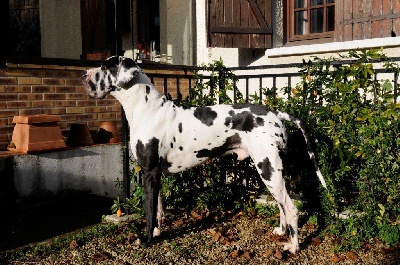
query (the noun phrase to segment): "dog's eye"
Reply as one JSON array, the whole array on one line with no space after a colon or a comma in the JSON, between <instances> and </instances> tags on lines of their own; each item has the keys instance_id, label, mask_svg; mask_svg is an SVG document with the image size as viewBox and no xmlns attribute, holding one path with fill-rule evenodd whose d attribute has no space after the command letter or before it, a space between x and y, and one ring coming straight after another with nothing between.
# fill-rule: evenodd
<instances>
[{"instance_id":1,"label":"dog's eye","mask_svg":"<svg viewBox=\"0 0 400 265\"><path fill-rule=\"evenodd\" d=\"M105 71L106 69L107 71L107 66L103 64L101 66L101 70Z\"/></svg>"}]
</instances>

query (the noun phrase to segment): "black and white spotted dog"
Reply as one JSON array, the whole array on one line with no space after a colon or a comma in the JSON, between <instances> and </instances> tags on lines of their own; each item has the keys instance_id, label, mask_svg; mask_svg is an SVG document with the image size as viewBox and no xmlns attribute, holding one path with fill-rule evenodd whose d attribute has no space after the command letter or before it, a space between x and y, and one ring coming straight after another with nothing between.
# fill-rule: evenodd
<instances>
[{"instance_id":1,"label":"black and white spotted dog","mask_svg":"<svg viewBox=\"0 0 400 265\"><path fill-rule=\"evenodd\" d=\"M107 59L101 67L85 71L82 76L86 90L90 97L99 99L103 98L109 93L117 99L123 107L130 127L130 143L133 154L143 171L143 181L145 196L145 208L147 244L151 243L153 236L159 234L159 228L163 213L161 199L159 195L160 185L160 177L163 172L173 173L182 171L205 162L209 159L227 154L236 153L239 160L251 157L263 181L277 202L280 210L280 226L274 229L274 233L281 235L289 232L292 240L284 245L284 249L294 253L299 250L298 235L298 211L289 196L287 192L282 174L283 168L280 152L284 152L287 140L283 121L291 121L301 129L307 143L309 155L314 164L318 176L323 186L326 187L324 179L318 168L306 134L300 120L294 118L288 114L277 111L269 111L264 106L246 104L222 105L184 109L176 105L156 90L149 79L132 59L114 56Z\"/></svg>"}]
</instances>

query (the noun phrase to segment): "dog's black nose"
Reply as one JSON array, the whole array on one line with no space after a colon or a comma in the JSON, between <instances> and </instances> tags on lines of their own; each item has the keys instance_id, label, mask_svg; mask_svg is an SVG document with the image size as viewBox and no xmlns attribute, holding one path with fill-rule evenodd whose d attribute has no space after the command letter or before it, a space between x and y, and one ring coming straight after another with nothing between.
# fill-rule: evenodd
<instances>
[{"instance_id":1,"label":"dog's black nose","mask_svg":"<svg viewBox=\"0 0 400 265\"><path fill-rule=\"evenodd\" d=\"M81 75L82 79L86 79L87 75L87 71L86 70L82 72Z\"/></svg>"}]
</instances>

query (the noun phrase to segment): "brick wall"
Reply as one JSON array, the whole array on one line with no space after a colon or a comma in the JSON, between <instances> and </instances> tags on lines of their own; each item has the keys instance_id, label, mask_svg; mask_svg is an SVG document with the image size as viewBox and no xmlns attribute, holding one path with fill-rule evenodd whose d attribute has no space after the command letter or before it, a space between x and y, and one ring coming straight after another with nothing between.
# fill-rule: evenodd
<instances>
[{"instance_id":1,"label":"brick wall","mask_svg":"<svg viewBox=\"0 0 400 265\"><path fill-rule=\"evenodd\" d=\"M59 124L65 137L68 134L71 123L86 123L94 134L97 130L102 121L116 121L119 129L121 126L120 104L113 97L108 95L104 100L97 100L89 98L84 90L81 81L81 72L87 68L83 67L59 66L25 65L11 65L6 68L0 68L0 150L5 150L11 139L14 126L12 122L13 117L19 115L51 114L60 116L61 120ZM168 79L167 84L168 89L175 98L177 83L176 79ZM180 90L184 97L187 96L188 80L180 80ZM155 78L154 82L159 90L163 92L164 80L161 78ZM159 70L155 71L149 71L149 73L180 74L183 72L167 71Z\"/></svg>"}]
</instances>

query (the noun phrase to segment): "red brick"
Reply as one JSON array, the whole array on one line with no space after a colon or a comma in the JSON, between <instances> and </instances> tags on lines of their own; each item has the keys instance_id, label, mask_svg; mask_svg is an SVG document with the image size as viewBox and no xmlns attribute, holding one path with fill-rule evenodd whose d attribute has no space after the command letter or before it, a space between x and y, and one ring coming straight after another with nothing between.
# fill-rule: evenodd
<instances>
[{"instance_id":1,"label":"red brick","mask_svg":"<svg viewBox=\"0 0 400 265\"><path fill-rule=\"evenodd\" d=\"M10 101L8 102L7 103L7 107L8 109L21 108L30 108L31 106L31 102L29 101Z\"/></svg>"},{"instance_id":2,"label":"red brick","mask_svg":"<svg viewBox=\"0 0 400 265\"><path fill-rule=\"evenodd\" d=\"M31 92L31 86L27 85L22 85L16 86L12 85L14 86L5 86L5 92L12 93L27 93Z\"/></svg>"},{"instance_id":3,"label":"red brick","mask_svg":"<svg viewBox=\"0 0 400 265\"><path fill-rule=\"evenodd\" d=\"M0 101L2 101L17 100L18 99L18 95L17 94L3 93L1 94L0 95Z\"/></svg>"},{"instance_id":4,"label":"red brick","mask_svg":"<svg viewBox=\"0 0 400 265\"><path fill-rule=\"evenodd\" d=\"M16 110L0 110L0 117L6 117L18 115L18 111Z\"/></svg>"},{"instance_id":5,"label":"red brick","mask_svg":"<svg viewBox=\"0 0 400 265\"><path fill-rule=\"evenodd\" d=\"M50 93L55 92L55 87L53 86L45 86L41 85L39 86L32 86L32 92L35 93Z\"/></svg>"},{"instance_id":6,"label":"red brick","mask_svg":"<svg viewBox=\"0 0 400 265\"><path fill-rule=\"evenodd\" d=\"M32 102L32 107L35 108L52 107L54 107L55 104L54 101L36 101Z\"/></svg>"},{"instance_id":7,"label":"red brick","mask_svg":"<svg viewBox=\"0 0 400 265\"><path fill-rule=\"evenodd\" d=\"M55 101L55 106L60 107L72 107L77 106L76 101L72 100L65 100L61 101Z\"/></svg>"},{"instance_id":8,"label":"red brick","mask_svg":"<svg viewBox=\"0 0 400 265\"><path fill-rule=\"evenodd\" d=\"M44 99L47 100L64 100L66 99L66 95L64 94L44 94Z\"/></svg>"},{"instance_id":9,"label":"red brick","mask_svg":"<svg viewBox=\"0 0 400 265\"><path fill-rule=\"evenodd\" d=\"M97 100L97 105L100 106L111 106L115 104L115 100Z\"/></svg>"},{"instance_id":10,"label":"red brick","mask_svg":"<svg viewBox=\"0 0 400 265\"><path fill-rule=\"evenodd\" d=\"M18 77L18 84L23 85L37 85L42 84L42 80L41 78L33 77Z\"/></svg>"},{"instance_id":11,"label":"red brick","mask_svg":"<svg viewBox=\"0 0 400 265\"><path fill-rule=\"evenodd\" d=\"M93 120L98 119L98 115L96 114L85 114L83 115L79 115L78 118L79 121L84 121L89 120L89 121Z\"/></svg>"},{"instance_id":12,"label":"red brick","mask_svg":"<svg viewBox=\"0 0 400 265\"><path fill-rule=\"evenodd\" d=\"M78 100L80 101L76 101L78 107L79 106L83 106L81 107L90 106L96 106L96 103L98 103L94 100Z\"/></svg>"},{"instance_id":13,"label":"red brick","mask_svg":"<svg viewBox=\"0 0 400 265\"><path fill-rule=\"evenodd\" d=\"M9 125L8 122L8 118L0 118L0 127L3 127Z\"/></svg>"},{"instance_id":14,"label":"red brick","mask_svg":"<svg viewBox=\"0 0 400 265\"><path fill-rule=\"evenodd\" d=\"M82 107L67 107L66 109L66 113L69 114L85 113L86 113L86 108Z\"/></svg>"},{"instance_id":15,"label":"red brick","mask_svg":"<svg viewBox=\"0 0 400 265\"><path fill-rule=\"evenodd\" d=\"M0 77L0 84L7 85L17 85L18 83L18 79L14 77Z\"/></svg>"},{"instance_id":16,"label":"red brick","mask_svg":"<svg viewBox=\"0 0 400 265\"><path fill-rule=\"evenodd\" d=\"M43 85L64 85L65 83L65 79L51 78L43 78Z\"/></svg>"},{"instance_id":17,"label":"red brick","mask_svg":"<svg viewBox=\"0 0 400 265\"><path fill-rule=\"evenodd\" d=\"M98 119L101 120L107 120L116 119L116 114L112 113L99 113L98 115Z\"/></svg>"},{"instance_id":18,"label":"red brick","mask_svg":"<svg viewBox=\"0 0 400 265\"><path fill-rule=\"evenodd\" d=\"M0 127L0 135L5 134L11 134L13 131L14 126L12 125L8 126Z\"/></svg>"},{"instance_id":19,"label":"red brick","mask_svg":"<svg viewBox=\"0 0 400 265\"><path fill-rule=\"evenodd\" d=\"M57 71L56 75L54 76L61 77L75 77L75 73L73 71L69 71L65 70L63 71ZM65 83L65 80L64 81Z\"/></svg>"},{"instance_id":20,"label":"red brick","mask_svg":"<svg viewBox=\"0 0 400 265\"><path fill-rule=\"evenodd\" d=\"M107 108L102 106L94 106L92 107L87 107L87 112L89 113L93 113L106 112L107 110Z\"/></svg>"},{"instance_id":21,"label":"red brick","mask_svg":"<svg viewBox=\"0 0 400 265\"><path fill-rule=\"evenodd\" d=\"M66 94L66 99L70 99L71 101L71 99L78 100L83 100L88 98L88 95L87 94L77 93L70 93Z\"/></svg>"},{"instance_id":22,"label":"red brick","mask_svg":"<svg viewBox=\"0 0 400 265\"><path fill-rule=\"evenodd\" d=\"M117 105L118 106L113 106L107 107L107 112L119 112L121 111L121 107Z\"/></svg>"},{"instance_id":23,"label":"red brick","mask_svg":"<svg viewBox=\"0 0 400 265\"><path fill-rule=\"evenodd\" d=\"M43 114L43 113L42 109L20 109L18 115L22 116L20 115L34 115Z\"/></svg>"},{"instance_id":24,"label":"red brick","mask_svg":"<svg viewBox=\"0 0 400 265\"><path fill-rule=\"evenodd\" d=\"M57 93L72 93L76 92L76 88L77 87L73 86L67 85L69 86L59 86L55 87L56 94Z\"/></svg>"},{"instance_id":25,"label":"red brick","mask_svg":"<svg viewBox=\"0 0 400 265\"><path fill-rule=\"evenodd\" d=\"M0 101L0 109L6 109L7 107L7 102L3 101Z\"/></svg>"},{"instance_id":26,"label":"red brick","mask_svg":"<svg viewBox=\"0 0 400 265\"><path fill-rule=\"evenodd\" d=\"M51 108L49 109L45 109L43 110L45 114L58 115L62 115L66 113L66 110L63 108Z\"/></svg>"},{"instance_id":27,"label":"red brick","mask_svg":"<svg viewBox=\"0 0 400 265\"><path fill-rule=\"evenodd\" d=\"M30 94L18 94L18 99L21 100L43 100L43 94L34 94L28 93Z\"/></svg>"},{"instance_id":28,"label":"red brick","mask_svg":"<svg viewBox=\"0 0 400 265\"><path fill-rule=\"evenodd\" d=\"M60 116L60 120L63 122L70 121L74 122L77 121L78 117L78 115L74 114L70 114L68 115L62 115Z\"/></svg>"},{"instance_id":29,"label":"red brick","mask_svg":"<svg viewBox=\"0 0 400 265\"><path fill-rule=\"evenodd\" d=\"M65 82L66 85L81 86L82 86L82 79L78 78L80 79L66 79Z\"/></svg>"}]
</instances>

